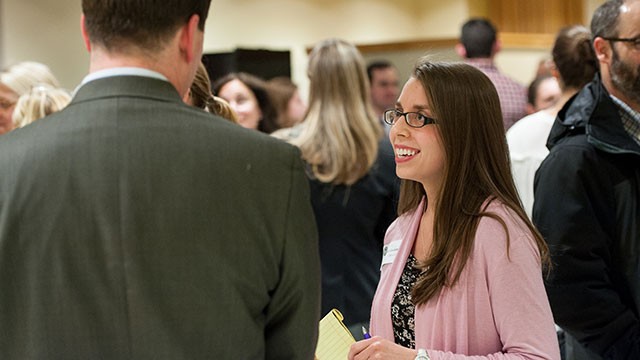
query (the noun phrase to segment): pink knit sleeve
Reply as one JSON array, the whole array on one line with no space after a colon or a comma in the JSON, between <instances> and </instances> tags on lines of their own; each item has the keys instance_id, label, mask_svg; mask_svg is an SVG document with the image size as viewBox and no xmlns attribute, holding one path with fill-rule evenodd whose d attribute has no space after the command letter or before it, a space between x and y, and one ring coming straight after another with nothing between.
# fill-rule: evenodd
<instances>
[{"instance_id":1,"label":"pink knit sleeve","mask_svg":"<svg viewBox=\"0 0 640 360\"><path fill-rule=\"evenodd\" d=\"M478 275L474 286L485 286L489 295L490 310L502 346L501 350L491 354L480 354L472 356L433 350L428 350L432 360L493 359L534 359L539 360L546 359L555 360L560 359L559 349L552 315L544 287L538 250L530 232L524 225L503 212L500 217L508 224L510 238L510 244L507 256L506 234L502 225L494 219L484 217L479 224L473 259L466 265L476 267L474 273ZM469 343L473 343L475 339L469 339ZM468 326L474 326L471 321Z\"/></svg>"}]
</instances>

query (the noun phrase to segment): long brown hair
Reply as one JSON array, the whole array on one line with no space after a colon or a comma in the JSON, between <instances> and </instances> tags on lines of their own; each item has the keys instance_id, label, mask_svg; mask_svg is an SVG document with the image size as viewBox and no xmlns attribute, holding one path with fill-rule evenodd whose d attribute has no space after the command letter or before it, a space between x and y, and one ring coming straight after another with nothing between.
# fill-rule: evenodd
<instances>
[{"instance_id":1,"label":"long brown hair","mask_svg":"<svg viewBox=\"0 0 640 360\"><path fill-rule=\"evenodd\" d=\"M506 224L498 215L485 211L484 201L497 199L513 211L530 230L540 253L542 263L547 265L549 261L548 249L542 237L530 221L521 205L511 173L507 146L498 96L495 87L485 75L474 67L461 63L431 62L424 57L415 66L412 76L419 81L424 89L434 117L439 120L438 125L446 158L443 181L439 199L435 199L433 241L432 249L426 261L420 264L421 269L428 269L412 289L412 297L416 305L424 304L446 286L453 286L458 280L471 253L478 223L483 216L491 217L501 223L507 233L507 249L510 242ZM415 210L426 193L420 183L403 179L398 209L400 214Z\"/></svg>"},{"instance_id":2,"label":"long brown hair","mask_svg":"<svg viewBox=\"0 0 640 360\"><path fill-rule=\"evenodd\" d=\"M591 32L585 27L581 25L573 25L561 29L556 37L552 52L554 64L560 75L561 84L563 88L571 88L578 90L591 81L598 71L599 63L593 48Z\"/></svg>"}]
</instances>

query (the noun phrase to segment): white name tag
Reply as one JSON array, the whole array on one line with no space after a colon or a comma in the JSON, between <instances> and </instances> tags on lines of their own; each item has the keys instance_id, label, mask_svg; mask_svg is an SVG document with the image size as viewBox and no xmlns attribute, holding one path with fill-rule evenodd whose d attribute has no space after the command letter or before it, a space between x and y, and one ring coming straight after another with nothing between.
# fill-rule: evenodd
<instances>
[{"instance_id":1,"label":"white name tag","mask_svg":"<svg viewBox=\"0 0 640 360\"><path fill-rule=\"evenodd\" d=\"M383 256L381 266L381 270L384 265L393 263L394 260L399 250L402 240L397 240L391 242L383 247Z\"/></svg>"}]
</instances>

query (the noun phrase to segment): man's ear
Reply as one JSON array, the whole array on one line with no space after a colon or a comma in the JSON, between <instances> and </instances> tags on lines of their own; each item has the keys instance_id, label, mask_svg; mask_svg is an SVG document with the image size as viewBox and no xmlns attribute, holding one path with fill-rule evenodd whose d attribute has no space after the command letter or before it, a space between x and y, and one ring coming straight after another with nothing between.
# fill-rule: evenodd
<instances>
[{"instance_id":1,"label":"man's ear","mask_svg":"<svg viewBox=\"0 0 640 360\"><path fill-rule=\"evenodd\" d=\"M497 39L496 39L492 47L492 54L491 52L492 57L494 56L502 50L502 45L501 40Z\"/></svg>"},{"instance_id":2,"label":"man's ear","mask_svg":"<svg viewBox=\"0 0 640 360\"><path fill-rule=\"evenodd\" d=\"M455 50L459 57L460 56L462 58L466 58L466 50L463 44L459 43L455 45Z\"/></svg>"},{"instance_id":3,"label":"man's ear","mask_svg":"<svg viewBox=\"0 0 640 360\"><path fill-rule=\"evenodd\" d=\"M184 55L187 62L191 62L195 55L195 50L196 32L198 31L199 15L194 14L190 18L188 22L181 28L179 38L179 43L180 53Z\"/></svg>"},{"instance_id":4,"label":"man's ear","mask_svg":"<svg viewBox=\"0 0 640 360\"><path fill-rule=\"evenodd\" d=\"M91 45L88 33L86 29L86 24L85 15L81 13L81 32L84 43L86 48L88 52L91 52Z\"/></svg>"},{"instance_id":5,"label":"man's ear","mask_svg":"<svg viewBox=\"0 0 640 360\"><path fill-rule=\"evenodd\" d=\"M600 63L604 63L609 64L611 63L612 55L612 50L611 46L612 44L608 41L600 37L596 37L593 42L594 49L597 57Z\"/></svg>"}]
</instances>

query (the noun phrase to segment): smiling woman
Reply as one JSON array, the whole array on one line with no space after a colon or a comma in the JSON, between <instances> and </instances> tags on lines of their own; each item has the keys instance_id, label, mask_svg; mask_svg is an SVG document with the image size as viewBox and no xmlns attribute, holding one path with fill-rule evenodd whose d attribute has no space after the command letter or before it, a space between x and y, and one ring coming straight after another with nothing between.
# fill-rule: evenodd
<instances>
[{"instance_id":1,"label":"smiling woman","mask_svg":"<svg viewBox=\"0 0 640 360\"><path fill-rule=\"evenodd\" d=\"M377 358L440 359L455 357L520 359L524 358L559 359L559 350L552 317L542 281L542 267L549 263L547 247L521 207L510 172L507 146L502 125L498 95L491 81L477 69L467 64L436 62L421 58L403 89L394 110L388 111L385 120L392 124L390 138L395 151L396 171L402 180L399 207L400 217L391 225L385 236L385 245L398 247L398 252L383 261L381 279L372 305L371 324L372 338L353 344L349 359ZM531 305L528 312L518 311L517 307L524 303Z\"/></svg>"}]
</instances>

